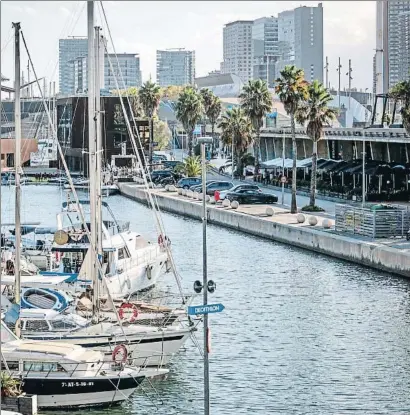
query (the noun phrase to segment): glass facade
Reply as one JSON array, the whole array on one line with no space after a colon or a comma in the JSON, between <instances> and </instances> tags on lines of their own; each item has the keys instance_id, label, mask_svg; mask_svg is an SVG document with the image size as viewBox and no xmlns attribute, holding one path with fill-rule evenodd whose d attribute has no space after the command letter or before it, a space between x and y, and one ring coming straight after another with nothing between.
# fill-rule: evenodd
<instances>
[{"instance_id":1,"label":"glass facade","mask_svg":"<svg viewBox=\"0 0 410 415\"><path fill-rule=\"evenodd\" d=\"M182 49L178 49L176 50L157 50L156 59L157 59L156 66L156 78L157 82L161 87L172 86L176 86L193 85L195 77L195 51L189 51Z\"/></svg>"}]
</instances>

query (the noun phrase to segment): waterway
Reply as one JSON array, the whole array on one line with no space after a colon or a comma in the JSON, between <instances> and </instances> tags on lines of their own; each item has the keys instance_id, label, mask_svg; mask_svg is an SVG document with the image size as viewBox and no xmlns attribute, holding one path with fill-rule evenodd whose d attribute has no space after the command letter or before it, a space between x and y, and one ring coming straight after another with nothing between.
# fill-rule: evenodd
<instances>
[{"instance_id":1,"label":"waterway","mask_svg":"<svg viewBox=\"0 0 410 415\"><path fill-rule=\"evenodd\" d=\"M410 412L410 316L409 281L299 249L209 225L209 277L217 282L217 291L210 296L210 302L225 304L224 312L210 316L212 339L210 367L212 415L251 414L404 414ZM202 413L203 370L200 354L191 341L171 365L169 380L155 383L155 391L146 384L123 406L115 409L87 412L94 414L130 415L134 414L193 415ZM186 290L191 293L193 282L202 277L202 228L199 222L164 213L163 219L172 243L175 259ZM55 215L64 197L56 187L27 186L23 190L23 221L41 221L43 225L55 225ZM114 196L107 199L119 219L131 221L132 228L155 239L154 222L148 208L120 196ZM13 190L2 186L2 221L13 221ZM174 286L170 275L162 283L164 287Z\"/></svg>"}]
</instances>

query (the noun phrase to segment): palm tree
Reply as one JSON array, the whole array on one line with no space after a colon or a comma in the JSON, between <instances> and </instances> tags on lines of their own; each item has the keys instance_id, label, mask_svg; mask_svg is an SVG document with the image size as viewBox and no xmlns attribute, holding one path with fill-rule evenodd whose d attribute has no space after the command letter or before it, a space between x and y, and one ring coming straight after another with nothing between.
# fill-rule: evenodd
<instances>
[{"instance_id":1,"label":"palm tree","mask_svg":"<svg viewBox=\"0 0 410 415\"><path fill-rule=\"evenodd\" d=\"M219 97L215 96L211 90L205 88L200 91L202 98L204 109L205 114L208 120L211 125L211 135L214 140L215 124L221 113L222 109L222 105Z\"/></svg>"},{"instance_id":2,"label":"palm tree","mask_svg":"<svg viewBox=\"0 0 410 415\"><path fill-rule=\"evenodd\" d=\"M302 69L298 69L293 65L288 65L280 73L281 77L275 81L277 84L275 90L278 95L280 100L284 105L285 110L290 115L292 142L293 163L292 174L292 190L291 213L297 213L296 192L296 172L297 150L295 131L295 114L303 102L308 97L307 90L307 84L304 78L304 73Z\"/></svg>"},{"instance_id":3,"label":"palm tree","mask_svg":"<svg viewBox=\"0 0 410 415\"><path fill-rule=\"evenodd\" d=\"M259 80L250 80L243 88L239 97L241 100L241 106L247 116L248 116L252 123L256 136L254 147L255 147L255 153L256 163L258 166L260 159L260 133L263 123L263 119L272 109L272 97L268 89L266 81Z\"/></svg>"},{"instance_id":4,"label":"palm tree","mask_svg":"<svg viewBox=\"0 0 410 415\"><path fill-rule=\"evenodd\" d=\"M153 143L153 119L159 106L161 97L161 91L160 87L151 81L146 81L141 87L138 92L138 97L144 112L149 121L149 158L150 170L152 165Z\"/></svg>"},{"instance_id":5,"label":"palm tree","mask_svg":"<svg viewBox=\"0 0 410 415\"><path fill-rule=\"evenodd\" d=\"M295 116L297 121L301 124L307 123L307 134L313 143L311 179L310 192L310 206L315 207L316 186L317 176L317 143L322 138L324 125L329 125L331 121L335 119L337 114L337 111L328 107L328 103L334 98L332 96L328 91L319 81L316 80L307 86L308 97L304 104L298 109Z\"/></svg>"},{"instance_id":6,"label":"palm tree","mask_svg":"<svg viewBox=\"0 0 410 415\"><path fill-rule=\"evenodd\" d=\"M391 97L398 101L401 101L402 107L400 111L401 113L403 125L407 133L410 135L410 80L402 81L398 83L391 89L390 94Z\"/></svg>"},{"instance_id":7,"label":"palm tree","mask_svg":"<svg viewBox=\"0 0 410 415\"><path fill-rule=\"evenodd\" d=\"M232 108L234 109L227 110L225 115L223 115L218 127L222 129L221 136L221 141L226 145L232 146L232 139L233 141L232 168L234 168L235 157L237 160L237 172L241 175L242 167L242 157L246 152L247 148L253 143L253 130L252 123L241 108Z\"/></svg>"},{"instance_id":8,"label":"palm tree","mask_svg":"<svg viewBox=\"0 0 410 415\"><path fill-rule=\"evenodd\" d=\"M188 136L188 155L192 156L193 139L193 135L195 127L201 118L203 113L203 105L202 100L199 93L191 86L186 86L180 95L176 104L175 109L176 117L182 124L184 129Z\"/></svg>"}]
</instances>

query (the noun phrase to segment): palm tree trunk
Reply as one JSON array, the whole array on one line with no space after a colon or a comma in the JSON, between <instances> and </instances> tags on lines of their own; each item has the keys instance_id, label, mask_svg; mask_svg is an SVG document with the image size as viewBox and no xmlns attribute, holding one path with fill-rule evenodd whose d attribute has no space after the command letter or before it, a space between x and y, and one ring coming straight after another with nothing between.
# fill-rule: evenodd
<instances>
[{"instance_id":1,"label":"palm tree trunk","mask_svg":"<svg viewBox=\"0 0 410 415\"><path fill-rule=\"evenodd\" d=\"M153 150L153 119L151 116L149 119L149 163L150 165L149 170L152 171Z\"/></svg>"},{"instance_id":2,"label":"palm tree trunk","mask_svg":"<svg viewBox=\"0 0 410 415\"><path fill-rule=\"evenodd\" d=\"M193 132L192 130L188 132L188 156L190 157L192 156L193 142Z\"/></svg>"},{"instance_id":3,"label":"palm tree trunk","mask_svg":"<svg viewBox=\"0 0 410 415\"><path fill-rule=\"evenodd\" d=\"M212 153L214 152L215 144L214 131L215 127L215 123L211 123L211 128L212 144Z\"/></svg>"},{"instance_id":4,"label":"palm tree trunk","mask_svg":"<svg viewBox=\"0 0 410 415\"><path fill-rule=\"evenodd\" d=\"M293 159L292 176L292 186L291 209L291 213L293 214L297 213L296 188L297 190L296 182L297 168L296 170L297 154L297 148L295 132L295 117L294 112L290 113L291 123L292 146Z\"/></svg>"},{"instance_id":5,"label":"palm tree trunk","mask_svg":"<svg viewBox=\"0 0 410 415\"><path fill-rule=\"evenodd\" d=\"M317 142L315 139L313 142L312 163L311 177L310 190L310 206L314 207L315 205L316 193L317 171Z\"/></svg>"},{"instance_id":6,"label":"palm tree trunk","mask_svg":"<svg viewBox=\"0 0 410 415\"><path fill-rule=\"evenodd\" d=\"M260 130L258 127L256 130L255 151L256 154L255 155L256 174L259 174L259 163L261 158L260 155Z\"/></svg>"}]
</instances>

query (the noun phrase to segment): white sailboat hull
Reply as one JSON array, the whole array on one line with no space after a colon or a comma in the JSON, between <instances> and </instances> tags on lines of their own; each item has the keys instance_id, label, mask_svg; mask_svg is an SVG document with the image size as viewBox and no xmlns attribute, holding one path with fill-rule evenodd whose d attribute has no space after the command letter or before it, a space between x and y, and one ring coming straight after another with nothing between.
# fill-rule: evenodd
<instances>
[{"instance_id":1,"label":"white sailboat hull","mask_svg":"<svg viewBox=\"0 0 410 415\"><path fill-rule=\"evenodd\" d=\"M112 355L114 349L117 345L122 344L127 348L129 363L132 367L160 366L167 365L187 340L192 330L188 328L174 328L136 333L126 333L126 338L122 335L96 335L81 333L62 335L58 333L27 334L23 333L23 336L32 340L55 341L75 344L98 351L104 352L105 360L111 362L113 358Z\"/></svg>"}]
</instances>

